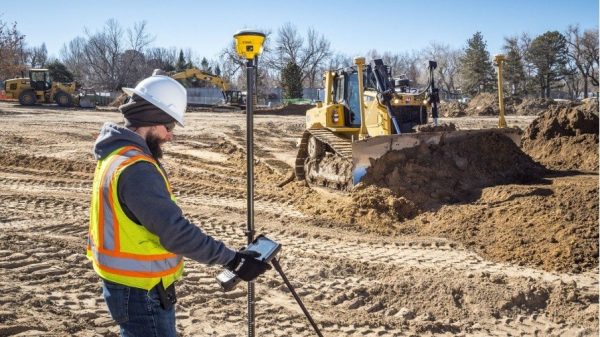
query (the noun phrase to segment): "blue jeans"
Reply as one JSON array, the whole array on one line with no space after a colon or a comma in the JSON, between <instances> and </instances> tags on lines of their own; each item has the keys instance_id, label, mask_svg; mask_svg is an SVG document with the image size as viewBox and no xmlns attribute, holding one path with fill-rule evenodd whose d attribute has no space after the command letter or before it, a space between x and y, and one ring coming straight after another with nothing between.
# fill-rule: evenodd
<instances>
[{"instance_id":1,"label":"blue jeans","mask_svg":"<svg viewBox=\"0 0 600 337\"><path fill-rule=\"evenodd\" d=\"M122 337L177 337L175 319L175 310L174 305L168 310L164 310L161 306L158 292L156 287L148 291L142 289L134 288L106 281L103 281L103 295L108 307L111 317L120 325L120 332Z\"/></svg>"}]
</instances>

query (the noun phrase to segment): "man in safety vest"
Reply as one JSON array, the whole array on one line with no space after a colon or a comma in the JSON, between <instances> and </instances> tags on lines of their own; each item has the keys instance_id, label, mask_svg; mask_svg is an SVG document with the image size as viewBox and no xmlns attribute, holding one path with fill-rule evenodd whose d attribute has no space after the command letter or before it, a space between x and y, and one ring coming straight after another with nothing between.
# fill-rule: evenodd
<instances>
[{"instance_id":1,"label":"man in safety vest","mask_svg":"<svg viewBox=\"0 0 600 337\"><path fill-rule=\"evenodd\" d=\"M269 268L268 264L256 259L252 252L231 250L224 244L207 235L183 216L182 211L177 205L165 171L158 160L162 157L161 144L172 140L175 125L184 126L184 114L187 103L186 89L168 76L156 75L143 80L134 88L122 88L130 99L119 107L125 118L125 127L108 122L104 124L94 146L94 155L98 160L93 183L87 254L97 274L102 278L103 294L112 318L120 325L121 336L176 336L174 304L176 300L174 282L181 277L183 270L183 256L209 265L216 264L223 265L247 282L253 280Z\"/></svg>"}]
</instances>

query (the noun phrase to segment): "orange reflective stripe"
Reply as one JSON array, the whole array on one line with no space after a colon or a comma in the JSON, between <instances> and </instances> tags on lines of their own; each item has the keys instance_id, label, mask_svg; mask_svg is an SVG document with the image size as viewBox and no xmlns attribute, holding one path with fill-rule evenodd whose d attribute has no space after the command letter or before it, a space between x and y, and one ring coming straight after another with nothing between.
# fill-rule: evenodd
<instances>
[{"instance_id":1,"label":"orange reflective stripe","mask_svg":"<svg viewBox=\"0 0 600 337\"><path fill-rule=\"evenodd\" d=\"M142 261L163 260L169 258L177 257L177 254L171 253L160 254L150 255L142 255L133 253L129 253L117 251L113 251L102 248L98 248L98 252L102 253L102 254L114 257L130 258Z\"/></svg>"},{"instance_id":2,"label":"orange reflective stripe","mask_svg":"<svg viewBox=\"0 0 600 337\"><path fill-rule=\"evenodd\" d=\"M113 257L126 258L134 259L142 261L152 261L156 260L157 261L172 258L178 257L178 255L174 253L154 254L146 255L142 255L133 253L129 253L117 251L113 251L106 249L102 247L99 247L95 249L100 253L109 256ZM92 248L95 247L93 243L93 238L90 234L90 239L86 247L86 251L92 251Z\"/></svg>"}]
</instances>

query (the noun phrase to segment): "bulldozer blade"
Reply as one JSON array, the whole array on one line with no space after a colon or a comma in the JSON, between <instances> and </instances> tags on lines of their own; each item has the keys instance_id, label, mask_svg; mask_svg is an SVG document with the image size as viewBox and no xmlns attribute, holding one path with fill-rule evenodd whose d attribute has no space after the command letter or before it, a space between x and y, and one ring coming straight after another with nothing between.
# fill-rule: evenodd
<instances>
[{"instance_id":1,"label":"bulldozer blade","mask_svg":"<svg viewBox=\"0 0 600 337\"><path fill-rule=\"evenodd\" d=\"M95 104L89 97L81 97L79 101L79 106L83 108L95 108L96 105Z\"/></svg>"},{"instance_id":2,"label":"bulldozer blade","mask_svg":"<svg viewBox=\"0 0 600 337\"><path fill-rule=\"evenodd\" d=\"M407 133L399 135L381 136L374 137L352 143L352 157L353 164L352 175L353 185L357 184L362 180L371 164L371 160L380 158L390 151L396 151L419 146L423 144L430 145L435 145L446 142L456 141L472 135L492 132L502 134L510 138L518 146L520 146L521 137L519 129L503 128L504 129L496 128L492 129L468 130L414 133Z\"/></svg>"}]
</instances>

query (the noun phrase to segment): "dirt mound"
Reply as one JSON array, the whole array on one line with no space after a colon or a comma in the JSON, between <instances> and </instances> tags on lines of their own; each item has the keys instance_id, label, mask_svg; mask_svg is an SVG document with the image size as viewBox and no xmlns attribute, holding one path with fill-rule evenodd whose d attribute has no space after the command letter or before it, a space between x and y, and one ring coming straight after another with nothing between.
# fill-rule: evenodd
<instances>
[{"instance_id":1,"label":"dirt mound","mask_svg":"<svg viewBox=\"0 0 600 337\"><path fill-rule=\"evenodd\" d=\"M564 170L575 170L598 171L598 145L599 119L597 113L598 103L591 101L580 105L567 107L555 106L531 123L524 133L522 140L522 149L533 158L551 169Z\"/></svg>"},{"instance_id":2,"label":"dirt mound","mask_svg":"<svg viewBox=\"0 0 600 337\"><path fill-rule=\"evenodd\" d=\"M438 208L443 204L460 202L473 199L483 187L502 184L531 182L541 177L545 172L544 168L534 162L526 155L507 137L496 133L480 133L467 135L438 145L423 145L419 147L390 152L371 163L363 180L364 186L372 185L388 189L399 198L405 198L408 202L392 203L388 200L384 204L390 206L392 210L405 209L404 204L414 204L417 208L426 209ZM415 213L411 210L405 214L398 214L398 218L409 218Z\"/></svg>"},{"instance_id":3,"label":"dirt mound","mask_svg":"<svg viewBox=\"0 0 600 337\"><path fill-rule=\"evenodd\" d=\"M551 99L539 98L525 98L521 103L515 107L517 115L540 115L547 111L550 108L554 106L559 105L559 103Z\"/></svg>"},{"instance_id":4,"label":"dirt mound","mask_svg":"<svg viewBox=\"0 0 600 337\"><path fill-rule=\"evenodd\" d=\"M470 116L481 116L498 115L499 111L497 97L495 94L487 93L481 93L472 98L469 102L466 109L466 114Z\"/></svg>"},{"instance_id":5,"label":"dirt mound","mask_svg":"<svg viewBox=\"0 0 600 337\"><path fill-rule=\"evenodd\" d=\"M495 116L499 115L499 106L498 97L496 93L488 93L484 92L477 95L470 100L465 110L467 115L472 116ZM505 114L515 114L515 106L522 103L519 98L509 97L504 97L505 110Z\"/></svg>"},{"instance_id":6,"label":"dirt mound","mask_svg":"<svg viewBox=\"0 0 600 337\"><path fill-rule=\"evenodd\" d=\"M255 110L255 113L260 114L288 115L300 115L304 116L307 110L316 106L308 104L304 105L289 104L285 106L277 108L269 109L259 109Z\"/></svg>"},{"instance_id":7,"label":"dirt mound","mask_svg":"<svg viewBox=\"0 0 600 337\"><path fill-rule=\"evenodd\" d=\"M436 212L425 213L408 223L401 224L403 232L446 237L462 242L467 248L472 249L493 260L538 267L547 270L556 270L566 272L580 272L596 268L598 264L598 203L597 180L592 177L574 176L560 179L551 179L552 184L532 185L508 185L485 188L480 198L474 203L449 206L445 206Z\"/></svg>"},{"instance_id":8,"label":"dirt mound","mask_svg":"<svg viewBox=\"0 0 600 337\"><path fill-rule=\"evenodd\" d=\"M443 117L461 117L466 115L465 111L466 105L462 103L455 101L442 101L439 106L439 115Z\"/></svg>"}]
</instances>

